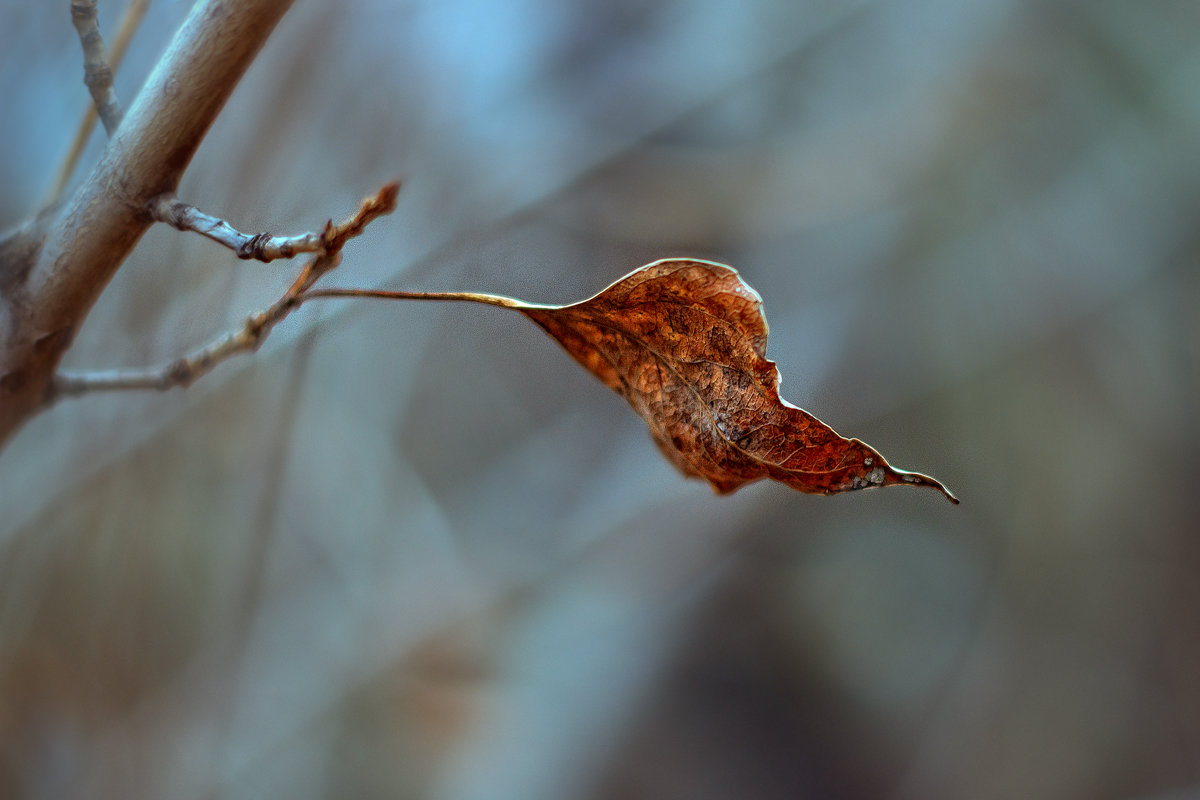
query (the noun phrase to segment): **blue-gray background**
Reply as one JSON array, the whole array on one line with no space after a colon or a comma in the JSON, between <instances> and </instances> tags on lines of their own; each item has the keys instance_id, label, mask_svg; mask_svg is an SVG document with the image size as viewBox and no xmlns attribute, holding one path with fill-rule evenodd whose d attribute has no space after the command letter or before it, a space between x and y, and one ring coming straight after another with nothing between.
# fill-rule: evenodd
<instances>
[{"instance_id":1,"label":"blue-gray background","mask_svg":"<svg viewBox=\"0 0 1200 800\"><path fill-rule=\"evenodd\" d=\"M464 0L299 2L275 33L193 162L180 195L248 231L300 232L342 215L389 178L405 179L399 208L347 248L337 285L496 291L546 303L578 300L646 261L677 254L730 262L763 294L785 397L877 447L897 465L937 475L964 499L956 509L933 493L898 489L819 499L763 483L722 498L671 470L632 413L523 318L485 307L360 302L305 307L256 356L228 364L186 392L69 401L30 424L0 458L0 794L6 797L398 797L497 800L581 798L1184 798L1200 793L1200 543L1196 535L1200 324L1200 6L1192 0L752 0ZM280 294L295 267L238 262L217 245L161 227L149 232L102 299L67 359L73 368L157 364L210 339ZM0 226L17 222L40 206L88 100L66 3L0 3ZM154 2L116 83L128 104L189 7ZM124 4L101 2L102 29L111 37ZM94 134L83 170L104 145Z\"/></svg>"}]
</instances>

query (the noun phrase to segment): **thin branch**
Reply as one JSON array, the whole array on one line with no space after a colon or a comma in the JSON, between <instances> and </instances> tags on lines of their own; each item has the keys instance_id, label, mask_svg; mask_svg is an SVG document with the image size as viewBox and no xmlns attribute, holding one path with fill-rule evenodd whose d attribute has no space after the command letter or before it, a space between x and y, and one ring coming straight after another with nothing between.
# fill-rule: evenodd
<instances>
[{"instance_id":1,"label":"thin branch","mask_svg":"<svg viewBox=\"0 0 1200 800\"><path fill-rule=\"evenodd\" d=\"M122 369L82 372L61 372L55 377L53 399L99 391L167 390L178 387L187 387L221 363L239 354L256 351L269 334L272 328L299 306L295 299L286 296L269 308L248 318L241 329L228 332L202 347L161 367L138 369Z\"/></svg>"},{"instance_id":2,"label":"thin branch","mask_svg":"<svg viewBox=\"0 0 1200 800\"><path fill-rule=\"evenodd\" d=\"M68 153L60 167L53 186L45 204L49 206L56 202L65 189L86 145L87 141L98 118L94 105L88 105ZM117 34L114 38L109 57L109 63L114 76L122 61L125 53L148 8L149 0L131 0Z\"/></svg>"},{"instance_id":3,"label":"thin branch","mask_svg":"<svg viewBox=\"0 0 1200 800\"><path fill-rule=\"evenodd\" d=\"M225 361L239 354L257 351L274 328L303 304L312 285L340 263L342 248L349 239L361 234L372 221L394 210L399 183L392 183L382 187L376 195L365 199L357 212L339 225L329 223L318 237L319 253L309 261L283 296L268 308L249 317L241 328L225 333L202 347L161 367L81 372L60 372L55 376L50 400L100 391L167 390L178 387L187 387Z\"/></svg>"},{"instance_id":4,"label":"thin branch","mask_svg":"<svg viewBox=\"0 0 1200 800\"><path fill-rule=\"evenodd\" d=\"M113 72L97 21L97 0L72 0L70 8L73 23L77 31L84 52L84 81L92 96L94 105L107 133L111 137L121 122L123 113L113 85Z\"/></svg>"},{"instance_id":5,"label":"thin branch","mask_svg":"<svg viewBox=\"0 0 1200 800\"><path fill-rule=\"evenodd\" d=\"M281 258L291 258L298 254L319 252L325 247L321 233L309 232L294 236L273 236L267 233L249 234L238 231L223 219L207 214L194 207L179 200L171 192L153 197L147 205L153 219L171 226L181 231L195 232L221 244L233 251L241 259L255 259L266 262Z\"/></svg>"}]
</instances>

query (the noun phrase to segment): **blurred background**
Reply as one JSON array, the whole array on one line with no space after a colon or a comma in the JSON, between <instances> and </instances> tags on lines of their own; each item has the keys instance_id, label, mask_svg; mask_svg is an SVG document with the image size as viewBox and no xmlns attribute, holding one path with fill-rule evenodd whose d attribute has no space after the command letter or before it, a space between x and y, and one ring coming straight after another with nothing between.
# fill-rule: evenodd
<instances>
[{"instance_id":1,"label":"blurred background","mask_svg":"<svg viewBox=\"0 0 1200 800\"><path fill-rule=\"evenodd\" d=\"M234 96L187 173L180 196L247 231L300 232L345 215L388 179L403 178L400 207L349 245L332 285L500 292L543 303L577 301L654 258L689 255L731 263L763 294L784 396L906 467L941 478L964 502L897 488L821 499L762 482L724 498L671 469L632 412L523 317L485 306L315 302L284 323L258 355L229 363L184 393L83 397L34 420L0 457L0 796L16 798L432 798L450 800L881 798L1180 798L1200 796L1200 557L1194 477L1200 449L1200 5L1192 0L657 0L298 0ZM102 299L67 359L72 368L155 365L213 338L280 295L297 266L240 262L214 243L158 226L147 235ZM0 0L0 227L40 208L88 101L67 4ZM128 105L190 6L154 0L117 79ZM114 33L125 3L101 2L101 29ZM94 133L75 182L96 162L104 141Z\"/></svg>"}]
</instances>

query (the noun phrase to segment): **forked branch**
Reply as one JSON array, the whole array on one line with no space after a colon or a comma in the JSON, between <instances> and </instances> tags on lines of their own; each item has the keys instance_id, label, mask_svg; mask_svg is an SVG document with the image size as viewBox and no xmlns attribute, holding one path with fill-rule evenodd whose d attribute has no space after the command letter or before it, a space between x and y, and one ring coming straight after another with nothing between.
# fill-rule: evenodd
<instances>
[{"instance_id":1,"label":"forked branch","mask_svg":"<svg viewBox=\"0 0 1200 800\"><path fill-rule=\"evenodd\" d=\"M175 191L191 159L231 93L292 0L197 0L124 116L98 162L69 198L52 205L26 233L0 246L0 351L0 448L52 398L58 365L101 294L152 221L146 205L153 196ZM89 35L92 0L79 0L85 45L100 43Z\"/></svg>"},{"instance_id":2,"label":"forked branch","mask_svg":"<svg viewBox=\"0 0 1200 800\"><path fill-rule=\"evenodd\" d=\"M365 200L355 214L335 226L331 220L320 234L311 234L315 240L309 252L316 253L282 297L267 308L250 316L240 328L223 334L195 351L160 367L81 372L60 372L55 376L51 400L98 391L166 390L190 385L220 364L239 354L257 351L276 326L303 304L314 284L340 262L342 248L348 240L362 233L372 221L394 210L399 184L390 183ZM232 231L230 225L216 220Z\"/></svg>"}]
</instances>

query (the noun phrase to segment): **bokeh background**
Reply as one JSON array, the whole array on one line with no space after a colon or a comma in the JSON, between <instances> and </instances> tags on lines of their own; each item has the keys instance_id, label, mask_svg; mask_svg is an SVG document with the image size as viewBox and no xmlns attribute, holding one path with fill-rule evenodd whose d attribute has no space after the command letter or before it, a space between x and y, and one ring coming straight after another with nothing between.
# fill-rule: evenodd
<instances>
[{"instance_id":1,"label":"bokeh background","mask_svg":"<svg viewBox=\"0 0 1200 800\"><path fill-rule=\"evenodd\" d=\"M904 488L821 499L761 483L724 498L672 471L629 409L520 316L483 306L316 302L286 322L258 355L228 364L184 393L92 397L64 403L31 423L0 457L0 796L16 798L432 798L450 800L881 798L1180 798L1200 796L1200 556L1195 479L1200 447L1200 5L1193 0L400 0L297 1L211 132L181 187L181 196L249 231L300 232L347 213L387 179L404 178L399 209L348 246L336 285L493 291L549 303L582 299L640 264L673 254L733 263L763 295L785 396L905 466L942 478L964 503ZM279 295L296 267L239 262L212 242L159 227L148 233L96 308L67 361L74 368L158 364L219 334ZM0 2L0 226L39 209L88 100L66 2ZM190 4L155 0L116 81L128 104ZM101 26L111 37L124 4L103 1ZM95 133L80 175L104 144Z\"/></svg>"}]
</instances>

